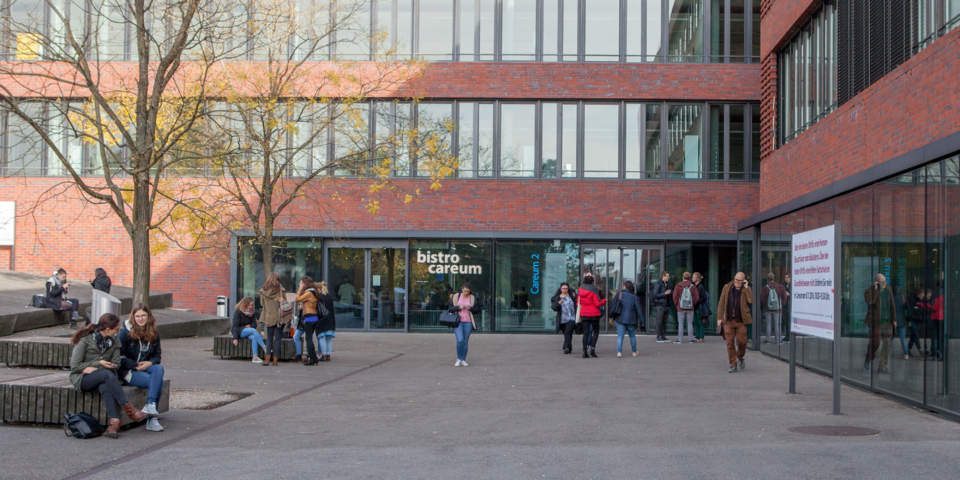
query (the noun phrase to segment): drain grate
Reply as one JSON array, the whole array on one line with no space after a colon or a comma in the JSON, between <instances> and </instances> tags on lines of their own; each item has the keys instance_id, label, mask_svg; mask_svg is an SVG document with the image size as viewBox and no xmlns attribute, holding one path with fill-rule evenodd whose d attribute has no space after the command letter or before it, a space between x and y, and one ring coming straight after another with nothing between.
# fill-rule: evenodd
<instances>
[{"instance_id":1,"label":"drain grate","mask_svg":"<svg viewBox=\"0 0 960 480\"><path fill-rule=\"evenodd\" d=\"M788 429L789 431L803 434L829 436L858 436L877 435L881 431L873 429L860 427L846 426L802 426L798 427L793 427Z\"/></svg>"}]
</instances>

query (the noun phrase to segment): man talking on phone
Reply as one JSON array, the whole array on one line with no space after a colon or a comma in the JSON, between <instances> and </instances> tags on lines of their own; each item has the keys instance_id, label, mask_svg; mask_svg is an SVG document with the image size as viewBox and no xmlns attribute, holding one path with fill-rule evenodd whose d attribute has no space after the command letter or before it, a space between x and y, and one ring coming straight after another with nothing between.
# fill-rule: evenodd
<instances>
[{"instance_id":1,"label":"man talking on phone","mask_svg":"<svg viewBox=\"0 0 960 480\"><path fill-rule=\"evenodd\" d=\"M747 326L752 323L751 306L754 301L753 293L743 272L738 272L733 281L724 286L719 301L717 310L718 326L722 329L727 345L728 360L729 364L728 373L734 373L745 368L745 355L747 343Z\"/></svg>"},{"instance_id":2,"label":"man talking on phone","mask_svg":"<svg viewBox=\"0 0 960 480\"><path fill-rule=\"evenodd\" d=\"M879 374L889 374L888 364L890 345L893 332L896 327L896 308L893 293L884 275L876 274L874 283L864 292L864 299L868 308L864 323L869 329L869 344L864 363L864 376L869 377L871 372L872 363L876 356L877 347L880 346Z\"/></svg>"}]
</instances>

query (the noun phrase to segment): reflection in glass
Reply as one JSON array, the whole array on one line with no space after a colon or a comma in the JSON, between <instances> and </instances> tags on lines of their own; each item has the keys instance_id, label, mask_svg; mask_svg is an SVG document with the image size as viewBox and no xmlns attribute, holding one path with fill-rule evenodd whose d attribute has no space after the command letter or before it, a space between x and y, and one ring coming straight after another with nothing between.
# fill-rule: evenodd
<instances>
[{"instance_id":1,"label":"reflection in glass","mask_svg":"<svg viewBox=\"0 0 960 480\"><path fill-rule=\"evenodd\" d=\"M616 178L618 174L619 156L619 105L610 105L584 104L584 177Z\"/></svg>"},{"instance_id":2,"label":"reflection in glass","mask_svg":"<svg viewBox=\"0 0 960 480\"><path fill-rule=\"evenodd\" d=\"M320 241L312 238L274 237L272 271L279 275L281 284L285 292L295 293L303 276L309 276L318 281L322 278L322 253ZM254 299L258 309L262 308L258 291L262 287L265 280L262 249L249 237L238 237L237 299L248 296Z\"/></svg>"},{"instance_id":3,"label":"reflection in glass","mask_svg":"<svg viewBox=\"0 0 960 480\"><path fill-rule=\"evenodd\" d=\"M660 178L660 104L626 104L626 178Z\"/></svg>"},{"instance_id":4,"label":"reflection in glass","mask_svg":"<svg viewBox=\"0 0 960 480\"><path fill-rule=\"evenodd\" d=\"M561 167L563 177L574 177L577 175L578 155L577 143L578 119L577 112L579 107L575 104L563 104L561 112L561 136L561 151L558 160L558 162Z\"/></svg>"},{"instance_id":5,"label":"reflection in glass","mask_svg":"<svg viewBox=\"0 0 960 480\"><path fill-rule=\"evenodd\" d=\"M662 28L663 16L661 0L643 0L635 2L627 2L626 7L627 20L626 25L626 58L628 62L658 62L662 60Z\"/></svg>"},{"instance_id":6,"label":"reflection in glass","mask_svg":"<svg viewBox=\"0 0 960 480\"><path fill-rule=\"evenodd\" d=\"M711 47L711 62L724 62L724 59L727 54L726 30L728 17L726 8L730 0L713 0L711 3L711 39L710 43Z\"/></svg>"},{"instance_id":7,"label":"reflection in glass","mask_svg":"<svg viewBox=\"0 0 960 480\"><path fill-rule=\"evenodd\" d=\"M409 297L406 288L406 248L371 248L370 253L370 268L369 279L370 291L368 296L370 301L369 316L369 328L380 330L403 330L405 322L405 318L409 303ZM360 292L361 296L366 293Z\"/></svg>"},{"instance_id":8,"label":"reflection in glass","mask_svg":"<svg viewBox=\"0 0 960 480\"><path fill-rule=\"evenodd\" d=\"M541 133L541 177L546 178L557 178L557 158L559 110L557 103L542 103L542 110Z\"/></svg>"},{"instance_id":9,"label":"reflection in glass","mask_svg":"<svg viewBox=\"0 0 960 480\"><path fill-rule=\"evenodd\" d=\"M669 133L668 142L668 149L667 170L670 178L700 178L701 164L701 115L702 105L669 105L668 128Z\"/></svg>"},{"instance_id":10,"label":"reflection in glass","mask_svg":"<svg viewBox=\"0 0 960 480\"><path fill-rule=\"evenodd\" d=\"M562 53L562 61L578 61L579 47L578 41L579 35L579 25L578 0L562 0Z\"/></svg>"},{"instance_id":11,"label":"reflection in glass","mask_svg":"<svg viewBox=\"0 0 960 480\"><path fill-rule=\"evenodd\" d=\"M355 2L338 9L335 13L342 18L342 26L336 29L335 36L336 38L334 48L338 59L353 61L370 60L371 50L371 6L369 2Z\"/></svg>"},{"instance_id":12,"label":"reflection in glass","mask_svg":"<svg viewBox=\"0 0 960 480\"><path fill-rule=\"evenodd\" d=\"M620 0L585 0L585 61L619 61L620 14Z\"/></svg>"},{"instance_id":13,"label":"reflection in glass","mask_svg":"<svg viewBox=\"0 0 960 480\"><path fill-rule=\"evenodd\" d=\"M489 61L494 60L494 28L496 0L461 0L461 14L459 40L460 61Z\"/></svg>"},{"instance_id":14,"label":"reflection in glass","mask_svg":"<svg viewBox=\"0 0 960 480\"><path fill-rule=\"evenodd\" d=\"M745 28L746 14L744 0L729 0L730 4L730 49L729 54L731 63L741 63L746 61L745 54L745 36L746 32Z\"/></svg>"},{"instance_id":15,"label":"reflection in glass","mask_svg":"<svg viewBox=\"0 0 960 480\"><path fill-rule=\"evenodd\" d=\"M729 138L729 166L726 173L725 179L741 180L745 178L746 164L745 165L746 142L745 119L744 113L746 108L742 104L738 105L729 105L729 127L730 131Z\"/></svg>"},{"instance_id":16,"label":"reflection in glass","mask_svg":"<svg viewBox=\"0 0 960 480\"><path fill-rule=\"evenodd\" d=\"M337 329L365 329L365 311L369 303L370 295L366 295L364 291L366 283L366 248L331 248L328 252L329 259L328 274L328 287L330 291L336 298L334 309ZM320 277L311 277L315 279Z\"/></svg>"},{"instance_id":17,"label":"reflection in glass","mask_svg":"<svg viewBox=\"0 0 960 480\"><path fill-rule=\"evenodd\" d=\"M488 177L493 176L494 140L494 105L491 103L480 103L478 106L479 115L478 115L476 143L477 147L478 173L480 177Z\"/></svg>"},{"instance_id":18,"label":"reflection in glass","mask_svg":"<svg viewBox=\"0 0 960 480\"><path fill-rule=\"evenodd\" d=\"M572 241L532 241L498 242L496 252L495 305L496 327L497 332L555 332L556 315L550 307L550 300L562 282L568 282L573 288L577 288L579 268L579 244Z\"/></svg>"},{"instance_id":19,"label":"reflection in glass","mask_svg":"<svg viewBox=\"0 0 960 480\"><path fill-rule=\"evenodd\" d=\"M377 22L378 34L385 35L385 51L393 50L399 58L409 58L413 47L412 37L413 25L413 1L383 0L377 0Z\"/></svg>"},{"instance_id":20,"label":"reflection in glass","mask_svg":"<svg viewBox=\"0 0 960 480\"><path fill-rule=\"evenodd\" d=\"M467 240L451 241L429 240L412 240L410 248L410 310L409 317L410 331L425 332L449 332L449 327L439 326L439 316L450 304L451 295L461 291L462 283L470 283L482 312L475 318L481 331L490 331L492 314L492 242L488 240ZM432 255L451 255L443 261ZM457 265L456 270L451 267Z\"/></svg>"},{"instance_id":21,"label":"reflection in glass","mask_svg":"<svg viewBox=\"0 0 960 480\"><path fill-rule=\"evenodd\" d=\"M535 173L535 104L502 104L500 120L500 176L515 177L532 177Z\"/></svg>"},{"instance_id":22,"label":"reflection in glass","mask_svg":"<svg viewBox=\"0 0 960 480\"><path fill-rule=\"evenodd\" d=\"M458 130L459 140L458 149L459 153L458 158L459 162L458 177L463 178L471 178L475 176L476 167L475 136L475 123L476 103L465 102L459 104L459 117Z\"/></svg>"},{"instance_id":23,"label":"reflection in glass","mask_svg":"<svg viewBox=\"0 0 960 480\"><path fill-rule=\"evenodd\" d=\"M450 154L452 143L451 135L455 126L452 124L453 103L443 103L423 102L418 105L417 116L418 126L417 130L418 154L417 176L430 176L440 169L445 162L444 157Z\"/></svg>"},{"instance_id":24,"label":"reflection in glass","mask_svg":"<svg viewBox=\"0 0 960 480\"><path fill-rule=\"evenodd\" d=\"M531 61L536 60L537 2L526 0L502 0L502 60L512 60Z\"/></svg>"},{"instance_id":25,"label":"reflection in glass","mask_svg":"<svg viewBox=\"0 0 960 480\"><path fill-rule=\"evenodd\" d=\"M551 62L561 60L558 56L561 47L560 26L560 16L562 0L544 0L543 5L543 40L542 53L544 62Z\"/></svg>"},{"instance_id":26,"label":"reflection in glass","mask_svg":"<svg viewBox=\"0 0 960 480\"><path fill-rule=\"evenodd\" d=\"M670 62L702 62L703 48L703 0L671 0L670 4L668 28L669 42L668 56Z\"/></svg>"}]
</instances>

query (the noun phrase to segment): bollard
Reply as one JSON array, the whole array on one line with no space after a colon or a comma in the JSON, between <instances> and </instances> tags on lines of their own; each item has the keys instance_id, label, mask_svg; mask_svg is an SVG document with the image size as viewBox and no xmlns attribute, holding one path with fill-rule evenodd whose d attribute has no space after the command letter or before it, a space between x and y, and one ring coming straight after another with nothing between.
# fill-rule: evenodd
<instances>
[{"instance_id":1,"label":"bollard","mask_svg":"<svg viewBox=\"0 0 960 480\"><path fill-rule=\"evenodd\" d=\"M217 296L217 316L230 318L229 309L229 301L228 297L220 295L222 296Z\"/></svg>"},{"instance_id":2,"label":"bollard","mask_svg":"<svg viewBox=\"0 0 960 480\"><path fill-rule=\"evenodd\" d=\"M102 315L109 313L119 316L120 314L120 300L107 293L97 290L92 290L92 299L91 314L89 320L92 323L96 324Z\"/></svg>"}]
</instances>

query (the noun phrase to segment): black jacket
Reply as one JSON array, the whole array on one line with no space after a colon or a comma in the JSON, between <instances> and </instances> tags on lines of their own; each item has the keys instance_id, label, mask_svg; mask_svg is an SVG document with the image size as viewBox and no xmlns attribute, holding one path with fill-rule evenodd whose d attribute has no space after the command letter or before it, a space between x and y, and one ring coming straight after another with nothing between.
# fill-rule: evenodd
<instances>
[{"instance_id":1,"label":"black jacket","mask_svg":"<svg viewBox=\"0 0 960 480\"><path fill-rule=\"evenodd\" d=\"M556 312L556 332L559 333L563 328L561 321L562 319L562 309L559 302L560 296L556 295L551 298L551 309ZM576 303L577 297L576 293L572 290L568 293L574 303L574 309L576 309Z\"/></svg>"},{"instance_id":2,"label":"black jacket","mask_svg":"<svg viewBox=\"0 0 960 480\"><path fill-rule=\"evenodd\" d=\"M110 277L105 274L103 275L98 275L91 283L93 289L102 291L109 294L112 284Z\"/></svg>"},{"instance_id":3,"label":"black jacket","mask_svg":"<svg viewBox=\"0 0 960 480\"><path fill-rule=\"evenodd\" d=\"M666 307L671 305L672 301L671 295L666 293L670 289L672 292L673 286L672 282L664 282L662 279L658 280L651 293L650 302L651 305L656 306Z\"/></svg>"},{"instance_id":4,"label":"black jacket","mask_svg":"<svg viewBox=\"0 0 960 480\"><path fill-rule=\"evenodd\" d=\"M56 278L53 275L46 283L46 294L45 299L47 307L57 311L62 311L62 302L64 299L65 290Z\"/></svg>"},{"instance_id":5,"label":"black jacket","mask_svg":"<svg viewBox=\"0 0 960 480\"><path fill-rule=\"evenodd\" d=\"M317 332L335 331L335 312L334 307L335 297L330 294L317 294L318 301L322 303L329 313L325 316L318 319L318 323L315 328Z\"/></svg>"},{"instance_id":6,"label":"black jacket","mask_svg":"<svg viewBox=\"0 0 960 480\"><path fill-rule=\"evenodd\" d=\"M120 361L120 368L118 374L121 379L125 378L128 372L136 369L137 365L140 361L148 361L155 365L161 363L161 356L162 352L159 338L145 346L140 342L130 338L130 320L127 320L118 335L121 356ZM140 348L145 347L145 351Z\"/></svg>"},{"instance_id":7,"label":"black jacket","mask_svg":"<svg viewBox=\"0 0 960 480\"><path fill-rule=\"evenodd\" d=\"M249 317L239 310L235 310L231 320L232 325L231 330L232 335L235 340L239 340L243 328L250 327L250 328L259 329L259 313L255 312L253 316Z\"/></svg>"}]
</instances>

